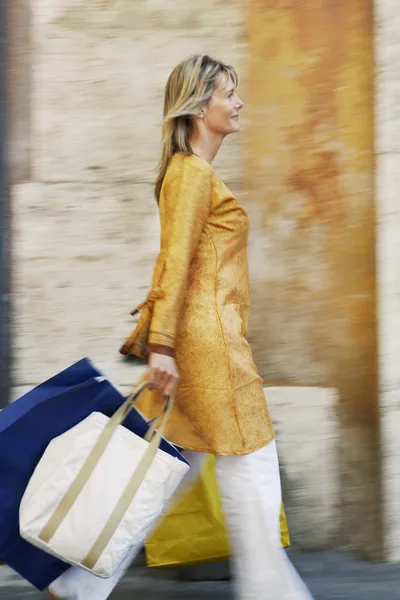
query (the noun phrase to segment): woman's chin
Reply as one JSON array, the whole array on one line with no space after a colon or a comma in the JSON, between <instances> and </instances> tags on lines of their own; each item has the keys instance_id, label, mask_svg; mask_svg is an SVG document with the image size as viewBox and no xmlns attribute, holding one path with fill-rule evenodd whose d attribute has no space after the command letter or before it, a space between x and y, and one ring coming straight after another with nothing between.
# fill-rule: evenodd
<instances>
[{"instance_id":1,"label":"woman's chin","mask_svg":"<svg viewBox=\"0 0 400 600\"><path fill-rule=\"evenodd\" d=\"M232 124L231 128L229 132L230 133L236 133L240 131L241 127L240 123L236 121L233 121Z\"/></svg>"}]
</instances>

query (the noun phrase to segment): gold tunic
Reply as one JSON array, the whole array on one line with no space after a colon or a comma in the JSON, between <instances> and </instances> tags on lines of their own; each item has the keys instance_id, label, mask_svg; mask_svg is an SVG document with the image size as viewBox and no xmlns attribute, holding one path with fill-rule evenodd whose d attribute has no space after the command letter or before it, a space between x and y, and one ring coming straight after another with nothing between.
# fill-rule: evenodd
<instances>
[{"instance_id":1,"label":"gold tunic","mask_svg":"<svg viewBox=\"0 0 400 600\"><path fill-rule=\"evenodd\" d=\"M139 308L142 312L138 326L120 352L144 355L140 344L147 338L148 350L174 353L181 379L175 397L173 410L167 426L166 437L174 443L187 449L221 455L237 455L246 454L261 448L275 437L262 386L262 380L258 375L246 337L250 301L247 250L249 224L247 214L207 162L195 155L177 153L172 158L163 183L160 196L161 245L153 275L152 288L146 300ZM164 401L156 392L145 392L139 406L147 418L154 418Z\"/></svg>"}]
</instances>

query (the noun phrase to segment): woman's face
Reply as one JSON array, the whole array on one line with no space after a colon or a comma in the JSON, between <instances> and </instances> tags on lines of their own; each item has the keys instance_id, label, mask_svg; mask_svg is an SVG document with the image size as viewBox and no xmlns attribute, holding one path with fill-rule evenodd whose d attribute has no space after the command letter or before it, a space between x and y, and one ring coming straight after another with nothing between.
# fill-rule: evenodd
<instances>
[{"instance_id":1,"label":"woman's face","mask_svg":"<svg viewBox=\"0 0 400 600\"><path fill-rule=\"evenodd\" d=\"M220 135L224 137L229 134L240 131L239 112L243 106L243 103L236 93L235 85L232 80L224 75L220 76L220 83L217 87L208 105L203 109L204 123L207 129L214 135Z\"/></svg>"}]
</instances>

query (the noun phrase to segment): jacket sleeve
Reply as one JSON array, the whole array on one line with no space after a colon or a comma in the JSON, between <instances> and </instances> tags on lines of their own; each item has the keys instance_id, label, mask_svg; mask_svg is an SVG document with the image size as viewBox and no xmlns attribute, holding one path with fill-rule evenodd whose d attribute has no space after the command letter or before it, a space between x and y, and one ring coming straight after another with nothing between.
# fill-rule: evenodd
<instances>
[{"instance_id":1,"label":"jacket sleeve","mask_svg":"<svg viewBox=\"0 0 400 600\"><path fill-rule=\"evenodd\" d=\"M161 276L158 285L158 296L154 302L148 340L148 351L166 354L173 356L179 318L187 287L190 264L196 252L202 232L204 228L211 209L212 195L211 179L212 175L212 168L205 164L197 165L190 158L182 163L180 168L167 175L164 185L163 194L163 217L161 221L161 252L164 257Z\"/></svg>"}]
</instances>

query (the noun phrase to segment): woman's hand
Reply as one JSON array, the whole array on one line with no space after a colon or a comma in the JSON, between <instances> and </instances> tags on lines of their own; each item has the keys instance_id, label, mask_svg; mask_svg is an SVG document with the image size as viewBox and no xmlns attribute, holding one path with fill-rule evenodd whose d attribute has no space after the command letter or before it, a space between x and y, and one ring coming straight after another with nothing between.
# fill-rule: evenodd
<instances>
[{"instance_id":1,"label":"woman's hand","mask_svg":"<svg viewBox=\"0 0 400 600\"><path fill-rule=\"evenodd\" d=\"M150 389L154 389L163 396L169 396L173 395L179 381L179 375L174 358L164 354L150 353L148 364L148 380L150 384Z\"/></svg>"}]
</instances>

